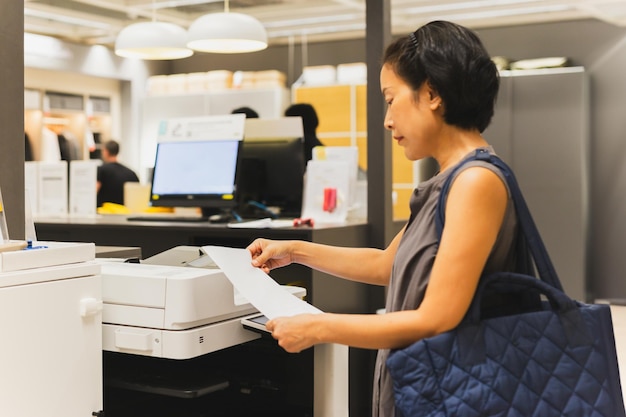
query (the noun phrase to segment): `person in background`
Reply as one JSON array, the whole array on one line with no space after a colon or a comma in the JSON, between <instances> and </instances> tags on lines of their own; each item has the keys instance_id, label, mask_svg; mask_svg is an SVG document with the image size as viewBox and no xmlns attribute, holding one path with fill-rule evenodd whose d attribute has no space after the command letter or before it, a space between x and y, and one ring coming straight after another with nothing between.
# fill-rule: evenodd
<instances>
[{"instance_id":1,"label":"person in background","mask_svg":"<svg viewBox=\"0 0 626 417\"><path fill-rule=\"evenodd\" d=\"M247 119L248 118L259 118L259 114L253 109L249 107L240 107L235 109L231 111L231 114L245 114Z\"/></svg>"},{"instance_id":2,"label":"person in background","mask_svg":"<svg viewBox=\"0 0 626 417\"><path fill-rule=\"evenodd\" d=\"M119 204L124 204L124 183L129 182L140 182L134 171L118 162L118 155L120 148L119 144L114 140L110 140L102 146L102 156L103 164L97 168L97 206L101 207L105 202L109 202Z\"/></svg>"},{"instance_id":3,"label":"person in background","mask_svg":"<svg viewBox=\"0 0 626 417\"><path fill-rule=\"evenodd\" d=\"M298 104L293 104L286 109L284 113L285 116L300 116L303 122L304 142L304 148L305 162L306 162L312 159L312 149L316 146L324 146L317 136L317 128L319 124L319 121L317 113L315 109L311 104L305 103L296 103Z\"/></svg>"},{"instance_id":4,"label":"person in background","mask_svg":"<svg viewBox=\"0 0 626 417\"><path fill-rule=\"evenodd\" d=\"M445 208L445 222L440 239L434 222L442 184L465 158L479 150L493 154L494 150L481 135L492 119L499 86L498 71L477 35L471 30L450 22L433 21L387 46L380 75L380 87L387 105L384 126L391 131L393 140L411 162L432 156L439 164L439 173L418 185L410 200L411 217L406 224L385 249L338 247L297 240L279 240L257 239L247 247L252 257L252 265L266 271L296 263L345 279L388 287L384 314L305 314L271 319L266 326L281 347L290 352L298 352L317 344L334 343L368 349L378 349L374 378L372 417L394 417L395 409L392 381L385 364L390 349L405 347L421 339L451 330L459 324L468 310L483 271L515 271L521 269L516 263L517 215L502 173L488 162L478 161L463 164L452 179Z\"/></svg>"}]
</instances>

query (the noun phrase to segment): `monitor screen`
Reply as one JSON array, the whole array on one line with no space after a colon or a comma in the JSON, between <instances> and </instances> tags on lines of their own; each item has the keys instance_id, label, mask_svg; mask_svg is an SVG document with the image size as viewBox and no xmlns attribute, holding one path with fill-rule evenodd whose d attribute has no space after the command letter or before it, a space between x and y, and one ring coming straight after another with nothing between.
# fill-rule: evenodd
<instances>
[{"instance_id":1,"label":"monitor screen","mask_svg":"<svg viewBox=\"0 0 626 417\"><path fill-rule=\"evenodd\" d=\"M244 139L240 164L240 171L238 185L239 214L246 217L255 210L255 206L251 206L249 202L255 202L265 206L277 213L279 217L299 217L302 209L303 181L305 167L303 143L302 137L296 138L284 138ZM263 216L257 211L255 217Z\"/></svg>"},{"instance_id":2,"label":"monitor screen","mask_svg":"<svg viewBox=\"0 0 626 417\"><path fill-rule=\"evenodd\" d=\"M204 216L218 213L222 210L235 207L236 203L235 195L237 178L237 169L242 141L233 139L219 140L176 141L158 143L151 187L150 201L152 206L179 207L201 207Z\"/></svg>"}]
</instances>

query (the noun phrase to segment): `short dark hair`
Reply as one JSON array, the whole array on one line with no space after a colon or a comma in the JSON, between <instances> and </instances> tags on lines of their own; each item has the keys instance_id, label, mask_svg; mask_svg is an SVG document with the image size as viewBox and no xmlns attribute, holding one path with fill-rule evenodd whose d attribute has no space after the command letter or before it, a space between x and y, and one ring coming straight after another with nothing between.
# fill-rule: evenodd
<instances>
[{"instance_id":1,"label":"short dark hair","mask_svg":"<svg viewBox=\"0 0 626 417\"><path fill-rule=\"evenodd\" d=\"M284 114L286 116L301 116L303 123L303 128L305 132L314 132L317 128L319 124L319 121L317 113L315 109L311 104L307 103L298 103L290 105L285 111Z\"/></svg>"},{"instance_id":2,"label":"short dark hair","mask_svg":"<svg viewBox=\"0 0 626 417\"><path fill-rule=\"evenodd\" d=\"M104 147L109 154L109 155L114 156L118 155L119 151L119 145L117 141L113 140L108 140L104 145Z\"/></svg>"},{"instance_id":3,"label":"short dark hair","mask_svg":"<svg viewBox=\"0 0 626 417\"><path fill-rule=\"evenodd\" d=\"M247 119L248 118L259 118L259 114L253 109L249 107L240 107L233 110L232 110L231 114L245 114Z\"/></svg>"},{"instance_id":4,"label":"short dark hair","mask_svg":"<svg viewBox=\"0 0 626 417\"><path fill-rule=\"evenodd\" d=\"M398 39L388 46L383 57L383 64L390 65L395 73L416 91L427 81L443 100L445 123L465 129L477 129L482 133L491 122L499 88L499 76L496 66L476 33L455 23L443 21L433 21L419 28L413 33Z\"/></svg>"}]
</instances>

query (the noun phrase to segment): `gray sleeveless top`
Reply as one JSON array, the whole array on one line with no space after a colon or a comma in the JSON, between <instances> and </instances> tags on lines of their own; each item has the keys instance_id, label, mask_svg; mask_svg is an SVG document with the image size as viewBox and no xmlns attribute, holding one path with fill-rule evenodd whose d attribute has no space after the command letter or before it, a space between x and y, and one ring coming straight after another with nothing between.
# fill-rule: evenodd
<instances>
[{"instance_id":1,"label":"gray sleeveless top","mask_svg":"<svg viewBox=\"0 0 626 417\"><path fill-rule=\"evenodd\" d=\"M418 185L414 191L410 201L411 215L396 254L387 293L386 308L388 312L403 310L416 309L422 301L436 255L438 239L435 224L436 209L442 185L453 170L451 168ZM516 215L510 194L502 226L483 273L512 270L515 260L513 244L516 233ZM390 350L378 350L374 378L372 417L394 417L394 403L392 382L385 365ZM498 168L487 162L479 161L471 161L459 170L455 175L470 167L479 166L489 169L496 173L506 185L503 175ZM494 153L492 147L487 147L490 153ZM441 314L446 314L444 305Z\"/></svg>"}]
</instances>

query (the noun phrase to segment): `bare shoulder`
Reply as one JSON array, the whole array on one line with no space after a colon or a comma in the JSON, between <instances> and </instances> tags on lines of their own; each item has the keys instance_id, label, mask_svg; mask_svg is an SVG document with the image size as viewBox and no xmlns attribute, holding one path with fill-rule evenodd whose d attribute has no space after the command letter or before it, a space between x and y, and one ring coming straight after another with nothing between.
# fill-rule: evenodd
<instances>
[{"instance_id":1,"label":"bare shoulder","mask_svg":"<svg viewBox=\"0 0 626 417\"><path fill-rule=\"evenodd\" d=\"M506 199L507 190L502 178L492 170L482 166L472 166L460 172L450 188L450 194L473 194L477 197L487 197L494 194L499 195Z\"/></svg>"}]
</instances>

